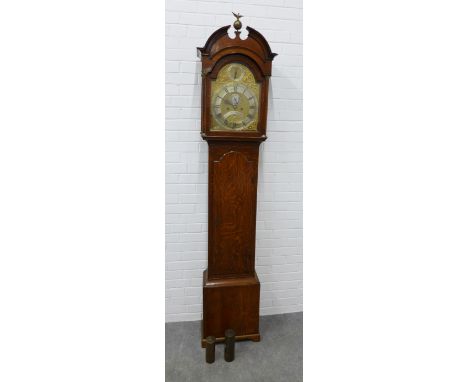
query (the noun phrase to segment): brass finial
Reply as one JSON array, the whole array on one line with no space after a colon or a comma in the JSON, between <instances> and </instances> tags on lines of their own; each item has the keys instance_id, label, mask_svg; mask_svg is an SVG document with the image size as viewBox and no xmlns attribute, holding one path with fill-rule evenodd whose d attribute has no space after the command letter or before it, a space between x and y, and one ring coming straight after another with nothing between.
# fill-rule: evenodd
<instances>
[{"instance_id":1,"label":"brass finial","mask_svg":"<svg viewBox=\"0 0 468 382\"><path fill-rule=\"evenodd\" d=\"M236 21L233 24L234 28L238 31L241 29L242 25L240 18L243 17L240 13L235 14L237 13L232 12L232 14L236 17Z\"/></svg>"}]
</instances>

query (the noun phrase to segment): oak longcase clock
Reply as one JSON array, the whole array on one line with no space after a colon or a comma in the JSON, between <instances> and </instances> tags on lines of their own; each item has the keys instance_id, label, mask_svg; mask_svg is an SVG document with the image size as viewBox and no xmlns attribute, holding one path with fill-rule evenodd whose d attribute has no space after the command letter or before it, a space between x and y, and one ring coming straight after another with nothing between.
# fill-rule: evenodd
<instances>
[{"instance_id":1,"label":"oak longcase clock","mask_svg":"<svg viewBox=\"0 0 468 382\"><path fill-rule=\"evenodd\" d=\"M227 329L234 329L237 340L247 339L260 341L259 320L260 285L255 269L255 243L259 144L266 139L266 131L268 88L272 62L275 56L264 37L253 28L247 27L248 37L240 38L240 15L235 15L237 19L234 23L235 37L231 38L228 33L229 26L221 27L209 37L204 47L198 48L198 55L202 63L202 101L201 136L209 145L208 204L208 266L203 275L203 305L202 346L206 347L206 338L213 335L218 343L224 340L224 334Z\"/></svg>"}]
</instances>

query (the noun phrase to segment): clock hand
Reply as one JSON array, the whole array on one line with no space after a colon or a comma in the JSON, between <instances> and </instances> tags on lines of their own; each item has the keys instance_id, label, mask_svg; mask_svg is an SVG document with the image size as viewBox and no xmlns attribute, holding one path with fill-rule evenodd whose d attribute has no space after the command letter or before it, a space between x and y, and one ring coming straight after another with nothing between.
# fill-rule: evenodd
<instances>
[{"instance_id":1,"label":"clock hand","mask_svg":"<svg viewBox=\"0 0 468 382\"><path fill-rule=\"evenodd\" d=\"M230 102L229 102L224 98L223 97L222 102L228 103L227 104L232 106L234 105Z\"/></svg>"}]
</instances>

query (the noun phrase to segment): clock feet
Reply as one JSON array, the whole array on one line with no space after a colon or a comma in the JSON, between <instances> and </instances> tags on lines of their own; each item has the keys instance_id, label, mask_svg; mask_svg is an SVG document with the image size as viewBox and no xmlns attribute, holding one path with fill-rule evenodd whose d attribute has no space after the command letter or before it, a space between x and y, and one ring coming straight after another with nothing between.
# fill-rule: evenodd
<instances>
[{"instance_id":1,"label":"clock feet","mask_svg":"<svg viewBox=\"0 0 468 382\"><path fill-rule=\"evenodd\" d=\"M231 362L234 360L235 356L235 331L231 329L227 329L225 333L225 348L224 357L226 362Z\"/></svg>"},{"instance_id":2,"label":"clock feet","mask_svg":"<svg viewBox=\"0 0 468 382\"><path fill-rule=\"evenodd\" d=\"M212 336L210 336L206 338L206 363L214 363L215 359L215 348L216 338Z\"/></svg>"}]
</instances>

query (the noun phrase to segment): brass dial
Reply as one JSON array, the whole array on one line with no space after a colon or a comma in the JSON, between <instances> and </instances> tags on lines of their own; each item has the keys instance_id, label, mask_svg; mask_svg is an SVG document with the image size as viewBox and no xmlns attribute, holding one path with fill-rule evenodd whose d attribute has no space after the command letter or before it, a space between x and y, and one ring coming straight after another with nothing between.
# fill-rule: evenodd
<instances>
[{"instance_id":1,"label":"brass dial","mask_svg":"<svg viewBox=\"0 0 468 382\"><path fill-rule=\"evenodd\" d=\"M238 63L225 65L220 71L216 79L212 81L211 88L212 95L211 108L212 121L211 126L212 131L220 130L239 131L256 131L258 122L259 97L260 87L249 68L242 64Z\"/></svg>"}]
</instances>

